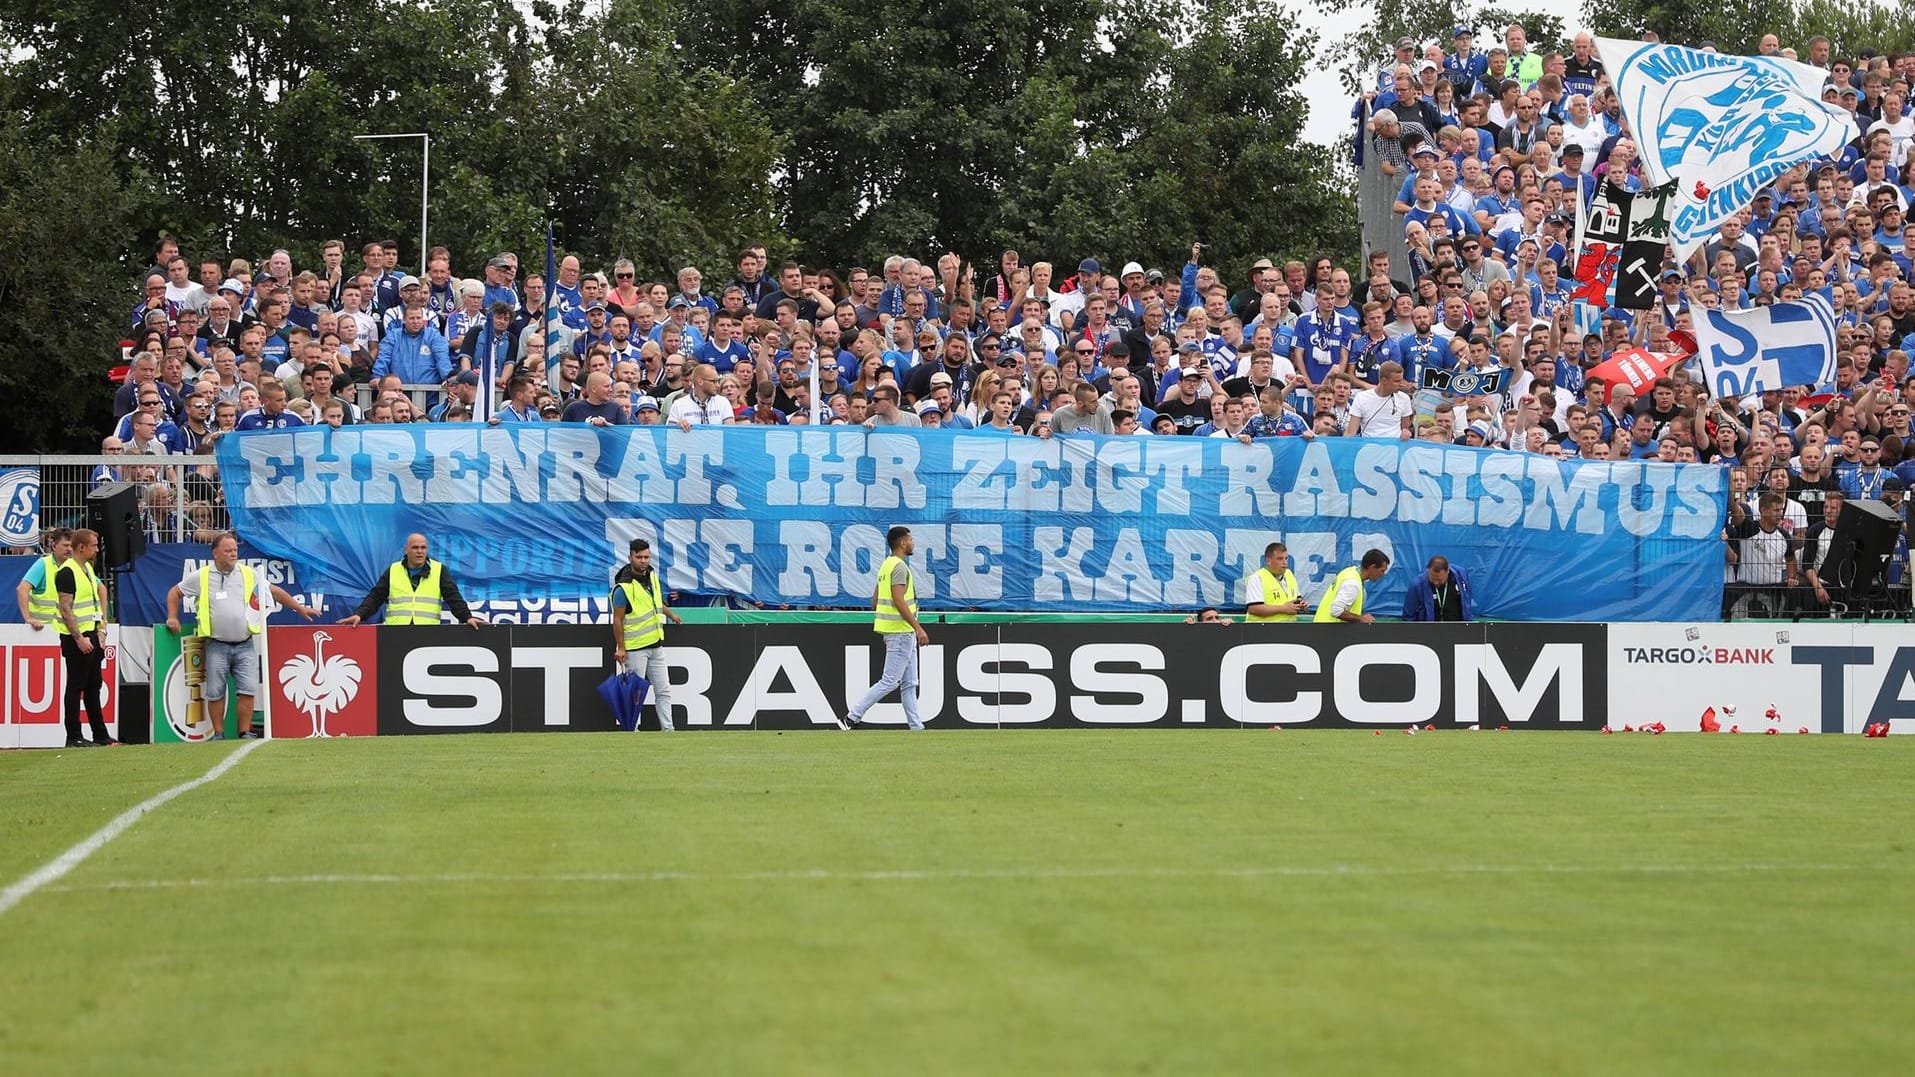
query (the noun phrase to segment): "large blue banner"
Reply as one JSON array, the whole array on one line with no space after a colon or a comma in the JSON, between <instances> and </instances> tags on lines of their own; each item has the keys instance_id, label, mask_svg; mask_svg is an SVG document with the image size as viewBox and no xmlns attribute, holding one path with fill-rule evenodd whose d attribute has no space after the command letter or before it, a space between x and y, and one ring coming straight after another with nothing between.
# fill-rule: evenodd
<instances>
[{"instance_id":1,"label":"large blue banner","mask_svg":"<svg viewBox=\"0 0 1915 1077\"><path fill-rule=\"evenodd\" d=\"M916 536L920 604L931 609L1126 611L1235 606L1268 541L1286 541L1307 597L1315 602L1335 573L1374 546L1393 556L1389 574L1370 587L1370 608L1395 615L1407 580L1437 553L1469 570L1480 616L1524 620L1716 620L1720 612L1726 479L1720 467L1636 462L1558 462L1542 456L1417 443L1347 439L1237 441L1180 437L1027 438L958 431L870 432L856 428L485 426L462 424L261 431L221 440L219 463L235 528L266 555L292 560L308 590L362 596L417 530L471 598L558 601L601 598L631 536L649 537L661 554L668 589L726 594L774 606L867 606L889 525L908 524Z\"/></svg>"}]
</instances>

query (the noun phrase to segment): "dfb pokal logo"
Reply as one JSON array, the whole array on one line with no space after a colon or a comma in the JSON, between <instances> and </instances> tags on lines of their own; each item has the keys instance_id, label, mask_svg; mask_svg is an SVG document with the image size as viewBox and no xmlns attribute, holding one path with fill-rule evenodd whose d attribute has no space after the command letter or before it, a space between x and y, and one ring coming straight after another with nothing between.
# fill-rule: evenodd
<instances>
[{"instance_id":1,"label":"dfb pokal logo","mask_svg":"<svg viewBox=\"0 0 1915 1077\"><path fill-rule=\"evenodd\" d=\"M277 673L282 692L291 703L313 723L308 738L326 738L334 735L326 731L326 719L346 709L358 695L363 673L359 663L349 656L337 654L328 657L324 653L324 644L334 638L325 631L312 633L312 654L296 654L286 660Z\"/></svg>"}]
</instances>

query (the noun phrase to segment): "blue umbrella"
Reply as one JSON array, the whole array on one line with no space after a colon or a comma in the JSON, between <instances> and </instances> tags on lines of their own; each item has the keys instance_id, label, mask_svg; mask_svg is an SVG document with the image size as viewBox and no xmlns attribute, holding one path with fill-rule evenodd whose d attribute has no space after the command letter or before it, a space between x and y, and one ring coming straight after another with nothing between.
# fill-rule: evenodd
<instances>
[{"instance_id":1,"label":"blue umbrella","mask_svg":"<svg viewBox=\"0 0 1915 1077\"><path fill-rule=\"evenodd\" d=\"M642 714L643 702L651 686L645 678L633 672L621 671L608 678L598 686L598 694L605 701L621 730L629 732L635 730Z\"/></svg>"}]
</instances>

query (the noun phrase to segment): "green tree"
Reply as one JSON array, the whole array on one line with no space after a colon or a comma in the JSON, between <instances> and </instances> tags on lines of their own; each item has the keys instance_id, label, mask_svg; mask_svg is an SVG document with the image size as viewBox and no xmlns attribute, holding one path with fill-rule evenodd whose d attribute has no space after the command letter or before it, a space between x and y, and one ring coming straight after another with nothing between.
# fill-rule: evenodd
<instances>
[{"instance_id":1,"label":"green tree","mask_svg":"<svg viewBox=\"0 0 1915 1077\"><path fill-rule=\"evenodd\" d=\"M1491 6L1465 16L1456 5L1435 0L1407 0L1395 5L1376 5L1375 17L1353 33L1329 45L1326 54L1328 64L1337 71L1346 90L1353 94L1375 89L1378 71L1393 57L1395 42L1405 37L1450 51L1453 31L1458 24L1472 26L1478 51L1500 44L1509 25L1522 25L1530 50L1543 52L1566 51L1570 35L1560 16L1551 13ZM1331 0L1332 10L1355 10L1360 0Z\"/></svg>"},{"instance_id":2,"label":"green tree","mask_svg":"<svg viewBox=\"0 0 1915 1077\"><path fill-rule=\"evenodd\" d=\"M131 292L120 285L146 265L145 253L127 250L133 221L157 208L141 192L142 184L124 182L108 138L56 139L31 133L18 117L0 113L0 397L8 401L9 417L0 436L0 452L97 452L101 433L111 422L112 383L107 379L135 302Z\"/></svg>"},{"instance_id":3,"label":"green tree","mask_svg":"<svg viewBox=\"0 0 1915 1077\"><path fill-rule=\"evenodd\" d=\"M992 264L1003 245L1019 246L1028 258L1139 257L1174 268L1199 234L1223 251L1355 250L1354 218L1327 149L1301 142L1304 103L1295 91L1315 43L1267 8L1236 0L1204 6L1194 14L1134 0L968 0L955 6L924 4L880 11L830 0L773 5L757 0L714 0L687 11L689 47L709 63L723 65L755 90L760 107L790 139L778 164L778 191L787 228L805 258L830 264L868 263L889 253L953 250L980 266Z\"/></svg>"}]
</instances>

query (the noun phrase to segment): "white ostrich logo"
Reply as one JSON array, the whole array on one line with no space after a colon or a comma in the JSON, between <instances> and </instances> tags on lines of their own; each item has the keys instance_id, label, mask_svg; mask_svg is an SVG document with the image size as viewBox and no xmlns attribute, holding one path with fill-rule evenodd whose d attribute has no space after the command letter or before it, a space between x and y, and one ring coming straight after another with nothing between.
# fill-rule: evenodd
<instances>
[{"instance_id":1,"label":"white ostrich logo","mask_svg":"<svg viewBox=\"0 0 1915 1077\"><path fill-rule=\"evenodd\" d=\"M287 697L313 721L313 732L308 736L323 738L332 736L325 731L326 718L344 709L356 696L362 677L361 667L354 659L339 654L328 658L323 655L323 643L332 639L326 632L313 633L314 651L311 657L303 654L293 656L280 667L278 677Z\"/></svg>"}]
</instances>

